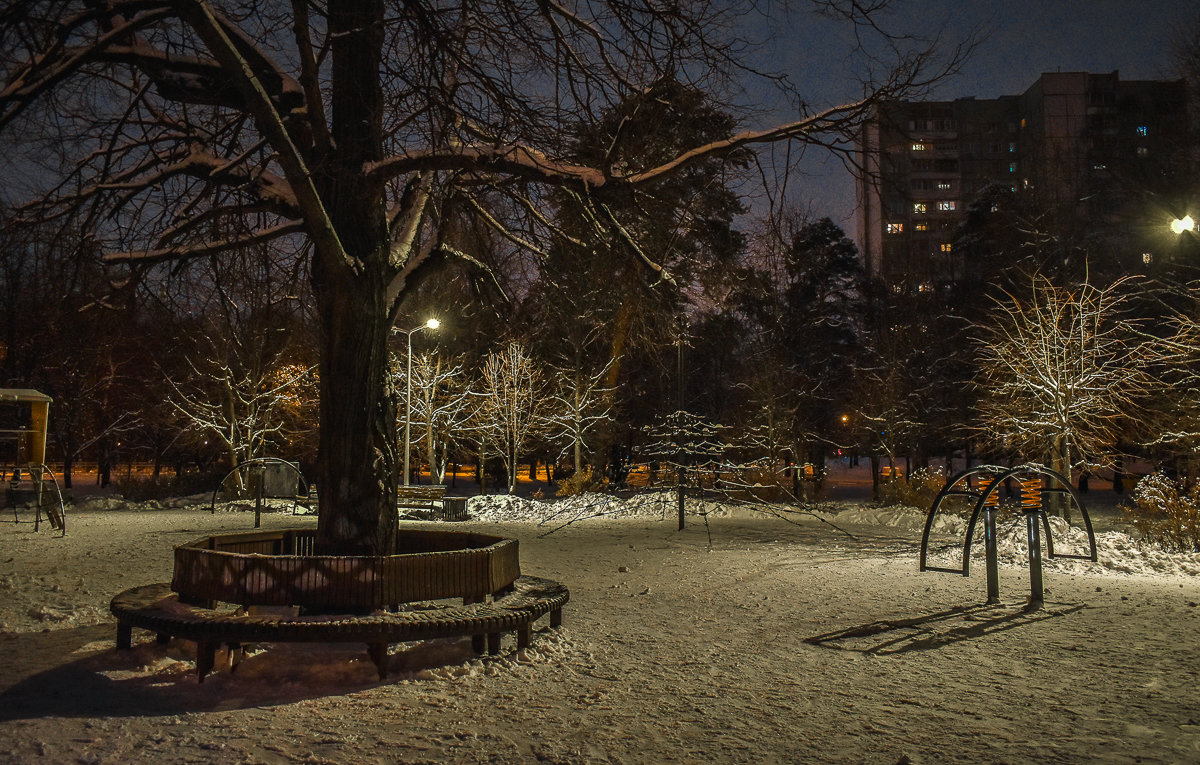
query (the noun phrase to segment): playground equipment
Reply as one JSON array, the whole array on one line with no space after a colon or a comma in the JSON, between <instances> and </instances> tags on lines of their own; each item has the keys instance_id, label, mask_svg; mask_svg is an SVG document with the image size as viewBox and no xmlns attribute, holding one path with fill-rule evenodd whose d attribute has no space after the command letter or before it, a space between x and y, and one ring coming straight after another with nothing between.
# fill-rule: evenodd
<instances>
[{"instance_id":1,"label":"playground equipment","mask_svg":"<svg viewBox=\"0 0 1200 765\"><path fill-rule=\"evenodd\" d=\"M33 508L35 531L39 530L43 511L52 527L60 530L65 536L65 508L61 490L53 473L45 464L45 455L50 397L33 389L0 389L0 471L7 483L4 494L5 504L13 509L14 522L20 522L19 508Z\"/></svg>"},{"instance_id":2,"label":"playground equipment","mask_svg":"<svg viewBox=\"0 0 1200 765\"><path fill-rule=\"evenodd\" d=\"M926 520L920 548L920 570L969 576L970 553L977 524L982 515L984 526L985 561L987 578L987 603L999 603L998 565L996 519L1001 507L1001 491L1011 482L1020 486L1020 511L1025 515L1030 577L1030 597L1027 610L1036 610L1042 607L1044 600L1041 551L1041 531L1044 530L1048 557L1097 561L1097 552L1094 530L1089 516L1080 496L1066 477L1043 466L1028 464L1010 468L988 465L977 466L961 472L950 478L934 500ZM937 514L946 500L962 496L974 503L966 531L960 569L930 566L927 559L929 539ZM1087 555L1056 552L1044 500L1045 496L1061 496L1069 498L1073 506L1079 510L1088 538L1089 551Z\"/></svg>"},{"instance_id":3,"label":"playground equipment","mask_svg":"<svg viewBox=\"0 0 1200 765\"><path fill-rule=\"evenodd\" d=\"M255 515L255 529L260 527L264 499L286 499L292 502L292 513L296 514L297 507L302 505L307 509L311 505L312 489L301 472L298 464L278 458L269 457L246 460L228 472L214 490L210 503L210 512L215 513L218 502L254 501Z\"/></svg>"}]
</instances>

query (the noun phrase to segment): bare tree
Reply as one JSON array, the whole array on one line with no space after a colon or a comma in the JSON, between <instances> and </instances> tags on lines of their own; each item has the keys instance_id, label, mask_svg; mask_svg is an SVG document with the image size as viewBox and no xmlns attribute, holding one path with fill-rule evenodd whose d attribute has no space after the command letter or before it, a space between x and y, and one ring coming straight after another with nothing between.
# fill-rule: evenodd
<instances>
[{"instance_id":1,"label":"bare tree","mask_svg":"<svg viewBox=\"0 0 1200 765\"><path fill-rule=\"evenodd\" d=\"M815 1L824 16L853 24L865 71L883 71L847 102L813 110L794 93L800 116L783 126L743 130L726 139L681 147L634 173L602 156L589 166L572 160L574 129L667 75L687 75L689 84L715 94L734 76L755 75L737 60L736 19L750 8L722 0L599 2L582 5L508 0L448 5L428 0L389 4L379 0L343 0L326 4L279 0L16 0L0 12L0 128L33 149L6 160L50 164L58 179L39 215L72 217L91 233L110 262L128 263L135 272L155 263L236 252L247 244L303 235L311 244L309 265L319 324L320 434L317 479L321 487L317 545L327 553L379 553L393 549L397 528L396 396L388 372L387 337L402 304L420 282L456 259L481 264L456 236L461 220L481 221L535 256L558 235L543 203L549 188L569 190L594 224L619 236L627 232L609 212L609 200L627 200L699 162L762 143L789 140L848 147L854 126L876 101L918 93L959 62L954 54L939 68L928 43L878 34L886 2ZM629 251L656 280L671 276L631 241ZM880 49L896 59L880 67Z\"/></svg>"},{"instance_id":2,"label":"bare tree","mask_svg":"<svg viewBox=\"0 0 1200 765\"><path fill-rule=\"evenodd\" d=\"M1049 461L1050 468L1068 477L1072 468L1106 465L1118 440L1156 385L1150 372L1159 355L1155 341L1140 332L1141 322L1129 315L1128 278L1101 289L1086 283L1070 289L1056 286L1043 277L1034 276L1027 296L1008 295L992 313L991 322L982 327L977 352L981 397L979 429L985 438L998 442L1028 459Z\"/></svg>"},{"instance_id":3,"label":"bare tree","mask_svg":"<svg viewBox=\"0 0 1200 765\"><path fill-rule=\"evenodd\" d=\"M457 433L466 426L471 414L470 395L466 388L464 367L461 363L449 362L438 353L421 353L414 359L412 377L414 393L412 419L422 433L421 439L434 482L443 484L450 453L450 447ZM403 372L397 364L397 387L403 383Z\"/></svg>"},{"instance_id":4,"label":"bare tree","mask_svg":"<svg viewBox=\"0 0 1200 765\"><path fill-rule=\"evenodd\" d=\"M610 389L604 386L612 361L594 374L589 375L580 370L560 369L556 371L554 390L548 403L551 409L547 421L550 439L555 442L565 443L562 454L571 453L575 472L581 472L591 431L601 424L611 422L612 407Z\"/></svg>"},{"instance_id":5,"label":"bare tree","mask_svg":"<svg viewBox=\"0 0 1200 765\"><path fill-rule=\"evenodd\" d=\"M304 389L312 384L313 367L284 363L279 355L267 360L269 365L238 368L236 363L212 354L187 359L191 373L186 380L169 380L173 394L167 402L190 427L216 439L224 450L230 469L235 468L243 461L262 455L273 440L282 434L289 423L288 412L305 397ZM241 481L240 471L236 480Z\"/></svg>"},{"instance_id":6,"label":"bare tree","mask_svg":"<svg viewBox=\"0 0 1200 765\"><path fill-rule=\"evenodd\" d=\"M1169 449L1180 473L1190 485L1200 473L1200 369L1200 300L1200 283L1191 283L1184 287L1185 298L1178 307L1169 307L1166 319L1158 325L1167 330L1161 340L1162 353L1161 382L1150 404L1142 441L1152 449Z\"/></svg>"},{"instance_id":7,"label":"bare tree","mask_svg":"<svg viewBox=\"0 0 1200 765\"><path fill-rule=\"evenodd\" d=\"M546 382L542 373L519 343L510 343L503 349L489 354L482 369L480 380L479 404L475 413L475 427L484 434L487 441L497 445L507 471L509 493L516 489L518 460L530 439L546 429Z\"/></svg>"}]
</instances>

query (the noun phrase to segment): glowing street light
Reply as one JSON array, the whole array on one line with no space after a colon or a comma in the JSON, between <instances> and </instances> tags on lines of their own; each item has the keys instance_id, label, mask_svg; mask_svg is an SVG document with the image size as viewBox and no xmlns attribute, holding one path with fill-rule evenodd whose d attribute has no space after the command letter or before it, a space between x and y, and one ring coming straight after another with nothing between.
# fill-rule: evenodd
<instances>
[{"instance_id":1,"label":"glowing street light","mask_svg":"<svg viewBox=\"0 0 1200 765\"><path fill-rule=\"evenodd\" d=\"M1181 234L1185 231L1195 231L1195 222L1189 214L1181 219L1177 218L1172 221L1170 225L1171 231L1177 235Z\"/></svg>"},{"instance_id":2,"label":"glowing street light","mask_svg":"<svg viewBox=\"0 0 1200 765\"><path fill-rule=\"evenodd\" d=\"M430 318L423 324L410 330L393 330L405 334L407 343L405 420L404 435L403 486L410 486L410 438L411 416L411 384L412 352L412 334L424 329L437 330L441 324L437 318Z\"/></svg>"}]
</instances>

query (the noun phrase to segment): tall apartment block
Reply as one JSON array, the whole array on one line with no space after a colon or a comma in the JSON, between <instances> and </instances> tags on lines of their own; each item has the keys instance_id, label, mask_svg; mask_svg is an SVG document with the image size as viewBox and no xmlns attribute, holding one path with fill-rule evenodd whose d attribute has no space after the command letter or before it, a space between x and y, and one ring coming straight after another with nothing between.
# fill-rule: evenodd
<instances>
[{"instance_id":1,"label":"tall apartment block","mask_svg":"<svg viewBox=\"0 0 1200 765\"><path fill-rule=\"evenodd\" d=\"M1152 209L1167 203L1167 187L1178 186L1188 129L1186 91L1183 81L1121 81L1118 74L1045 73L1024 94L990 99L963 98L952 101L892 102L880 105L860 133L858 146L863 169L858 179L857 239L868 275L901 290L928 290L970 278L969 252L956 252L956 240L969 207L985 190L1006 189L1018 195L1036 195L1038 203L1097 227L1120 227L1128 233L1119 255L1121 262L1148 264L1155 258L1156 230L1171 220L1166 212Z\"/></svg>"}]
</instances>

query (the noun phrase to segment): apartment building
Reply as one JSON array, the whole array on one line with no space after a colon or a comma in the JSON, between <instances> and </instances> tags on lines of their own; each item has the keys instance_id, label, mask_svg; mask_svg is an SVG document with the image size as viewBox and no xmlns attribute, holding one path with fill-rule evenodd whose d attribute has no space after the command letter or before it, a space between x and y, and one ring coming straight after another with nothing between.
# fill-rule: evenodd
<instances>
[{"instance_id":1,"label":"apartment building","mask_svg":"<svg viewBox=\"0 0 1200 765\"><path fill-rule=\"evenodd\" d=\"M1080 72L1045 73L1024 94L990 99L964 98L952 101L894 102L881 105L860 132L858 149L864 170L858 178L857 238L867 273L901 291L925 291L971 279L971 253L958 246L967 210L988 191L1008 190L1091 226L1123 234L1112 247L1121 261L1149 266L1166 243L1154 233L1169 220L1170 197L1188 175L1178 164L1186 157L1188 127L1185 84L1181 81L1122 81L1116 71L1105 75Z\"/></svg>"}]
</instances>

